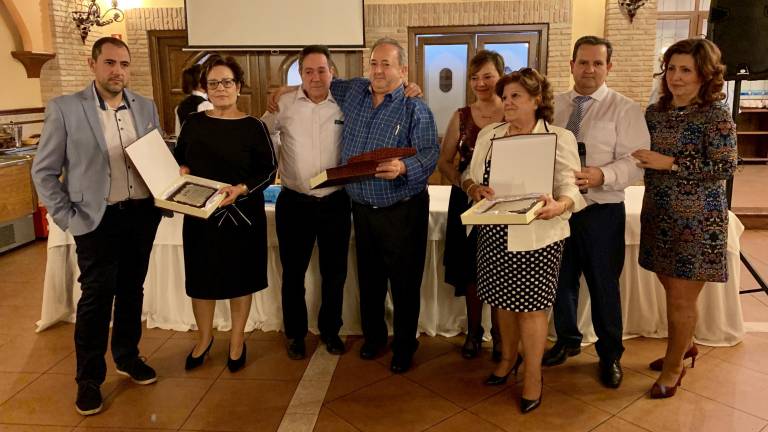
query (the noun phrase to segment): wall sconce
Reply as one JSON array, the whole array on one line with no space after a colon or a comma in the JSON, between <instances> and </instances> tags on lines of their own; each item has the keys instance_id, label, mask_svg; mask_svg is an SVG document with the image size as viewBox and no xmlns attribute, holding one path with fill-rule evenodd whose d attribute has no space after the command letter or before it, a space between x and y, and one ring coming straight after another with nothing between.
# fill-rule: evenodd
<instances>
[{"instance_id":1,"label":"wall sconce","mask_svg":"<svg viewBox=\"0 0 768 432\"><path fill-rule=\"evenodd\" d=\"M87 2L83 2L83 6L86 10L72 11L72 18L79 30L81 38L84 45L92 26L105 26L114 22L121 22L124 18L124 12L118 8L117 0L112 0L112 7L102 15L99 6L95 0L87 0ZM111 15L111 18L107 19L106 18Z\"/></svg>"},{"instance_id":2,"label":"wall sconce","mask_svg":"<svg viewBox=\"0 0 768 432\"><path fill-rule=\"evenodd\" d=\"M632 23L638 9L645 5L646 0L618 0L618 4L621 11L626 14L629 18L630 23Z\"/></svg>"}]
</instances>

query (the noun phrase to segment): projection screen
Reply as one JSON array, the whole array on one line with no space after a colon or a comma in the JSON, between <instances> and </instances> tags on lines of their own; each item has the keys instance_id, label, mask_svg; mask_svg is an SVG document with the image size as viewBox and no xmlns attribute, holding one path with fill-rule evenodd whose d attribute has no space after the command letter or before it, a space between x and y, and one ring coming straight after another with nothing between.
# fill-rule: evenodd
<instances>
[{"instance_id":1,"label":"projection screen","mask_svg":"<svg viewBox=\"0 0 768 432\"><path fill-rule=\"evenodd\" d=\"M313 44L321 44L336 48L364 48L364 17L363 0L185 0L185 9L189 48L198 49L225 48L298 48Z\"/></svg>"}]
</instances>

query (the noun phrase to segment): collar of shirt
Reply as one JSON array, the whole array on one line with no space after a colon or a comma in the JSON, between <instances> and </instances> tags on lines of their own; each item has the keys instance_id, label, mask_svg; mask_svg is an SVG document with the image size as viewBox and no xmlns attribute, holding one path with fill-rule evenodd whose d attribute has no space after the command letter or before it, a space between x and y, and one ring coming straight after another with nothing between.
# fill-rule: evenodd
<instances>
[{"instance_id":1,"label":"collar of shirt","mask_svg":"<svg viewBox=\"0 0 768 432\"><path fill-rule=\"evenodd\" d=\"M384 95L384 101L388 100L405 99L405 91L404 87L401 82L401 85L397 86L394 90ZM372 98L374 94L371 84L369 85L367 89Z\"/></svg>"},{"instance_id":2,"label":"collar of shirt","mask_svg":"<svg viewBox=\"0 0 768 432\"><path fill-rule=\"evenodd\" d=\"M207 94L207 93L196 90L193 90L191 94L193 95L202 97L206 99L206 100L208 99Z\"/></svg>"},{"instance_id":3,"label":"collar of shirt","mask_svg":"<svg viewBox=\"0 0 768 432\"><path fill-rule=\"evenodd\" d=\"M93 86L92 86L95 97L97 102L97 106L102 110L106 110L110 108L103 99L97 90L96 87L95 81L93 81ZM130 103L128 102L128 98L125 90L122 91L123 95L122 100L119 106L114 110L130 109Z\"/></svg>"},{"instance_id":4,"label":"collar of shirt","mask_svg":"<svg viewBox=\"0 0 768 432\"><path fill-rule=\"evenodd\" d=\"M504 137L506 134L509 126L509 122L503 122L501 123L494 123L492 139ZM549 124L543 119L537 119L536 123L530 134L553 133L549 128Z\"/></svg>"},{"instance_id":5,"label":"collar of shirt","mask_svg":"<svg viewBox=\"0 0 768 432\"><path fill-rule=\"evenodd\" d=\"M596 91L589 95L583 95L579 93L573 88L569 93L569 100L572 102L575 97L580 96L589 96L596 101L600 101L605 98L608 93L608 89L607 84L603 83Z\"/></svg>"},{"instance_id":6,"label":"collar of shirt","mask_svg":"<svg viewBox=\"0 0 768 432\"><path fill-rule=\"evenodd\" d=\"M306 94L303 88L300 87L295 93L295 100L307 101L312 103L316 103L310 99ZM332 97L330 90L328 90L328 94L324 100L317 104L322 104L328 102L335 104L337 104L336 100Z\"/></svg>"}]
</instances>

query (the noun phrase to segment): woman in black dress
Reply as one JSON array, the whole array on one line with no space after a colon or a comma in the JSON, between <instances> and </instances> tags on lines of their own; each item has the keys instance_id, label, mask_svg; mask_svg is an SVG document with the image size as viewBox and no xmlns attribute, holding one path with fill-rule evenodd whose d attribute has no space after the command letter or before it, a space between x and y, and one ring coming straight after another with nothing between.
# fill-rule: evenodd
<instances>
[{"instance_id":1,"label":"woman in black dress","mask_svg":"<svg viewBox=\"0 0 768 432\"><path fill-rule=\"evenodd\" d=\"M244 330L250 310L253 293L267 287L267 245L263 190L275 180L276 160L267 128L261 121L238 110L236 103L245 73L232 57L212 59L202 75L201 82L214 106L211 110L192 114L184 124L175 151L182 172L230 184L219 192L227 195L218 208L207 220L185 216L183 234L186 283L186 292L191 298L199 336L196 346L187 357L185 366L188 371L202 364L213 343L212 327L216 299L230 299L232 330L229 351L228 368L233 372L244 366L246 357Z\"/></svg>"},{"instance_id":2,"label":"woman in black dress","mask_svg":"<svg viewBox=\"0 0 768 432\"><path fill-rule=\"evenodd\" d=\"M466 227L461 223L460 215L470 208L471 200L460 187L462 174L469 165L479 130L492 123L503 121L504 112L501 100L495 93L495 84L504 73L504 60L497 52L481 49L470 61L468 70L470 77L470 87L475 98L473 103L457 110L451 118L443 138L438 166L440 171L452 184L447 218L444 260L446 283L455 286L455 296L465 296L467 315L467 335L461 351L464 358L470 359L477 356L481 348L484 332L481 324L483 304L477 296L475 260L476 250L476 230L468 235ZM496 321L497 313L492 309L492 326L493 348L492 357L496 362L501 360L500 341ZM454 161L459 153L458 164Z\"/></svg>"}]
</instances>

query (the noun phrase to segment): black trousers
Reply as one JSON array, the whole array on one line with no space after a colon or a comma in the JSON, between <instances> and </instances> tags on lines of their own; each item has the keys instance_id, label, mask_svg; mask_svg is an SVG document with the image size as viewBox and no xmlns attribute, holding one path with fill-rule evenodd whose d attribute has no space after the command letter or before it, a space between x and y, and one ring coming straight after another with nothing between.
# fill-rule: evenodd
<instances>
[{"instance_id":1,"label":"black trousers","mask_svg":"<svg viewBox=\"0 0 768 432\"><path fill-rule=\"evenodd\" d=\"M316 198L283 188L277 199L275 210L276 228L283 271L282 297L283 319L286 336L291 339L304 338L307 333L308 323L304 281L316 240L318 245L320 274L322 278L321 287L321 305L318 318L318 327L322 335L337 335L342 325L342 316L343 294L347 271L347 263L351 224L351 214L349 198L342 189L322 198Z\"/></svg>"},{"instance_id":2,"label":"black trousers","mask_svg":"<svg viewBox=\"0 0 768 432\"><path fill-rule=\"evenodd\" d=\"M386 344L388 332L385 317L385 301L389 282L394 310L394 337L392 347L394 353L409 354L415 352L420 306L420 290L424 269L429 213L429 196L427 190L386 208L376 208L356 203L352 204L357 256L362 329L366 342L381 345Z\"/></svg>"},{"instance_id":3,"label":"black trousers","mask_svg":"<svg viewBox=\"0 0 768 432\"><path fill-rule=\"evenodd\" d=\"M596 348L599 357L606 362L621 358L623 350L622 337L623 331L619 279L624 265L625 249L624 233L625 227L625 210L623 203L593 204L569 218L571 234L566 240L554 309L554 319L558 340L568 346L578 346L583 339L577 325L577 313L579 289L579 278L583 272L590 293L592 320L597 337Z\"/></svg>"},{"instance_id":4,"label":"black trousers","mask_svg":"<svg viewBox=\"0 0 768 432\"><path fill-rule=\"evenodd\" d=\"M104 381L106 372L105 356L109 335L110 319L112 319L112 332L111 351L116 364L121 365L139 355L138 345L141 335L141 320L143 301L143 288L153 243L160 218L160 210L154 207L151 199L128 201L108 206L100 223L94 231L75 237L78 265L81 273L79 278L82 294L77 306L76 321L74 338L77 362L76 382L90 381L100 384Z\"/></svg>"}]
</instances>

